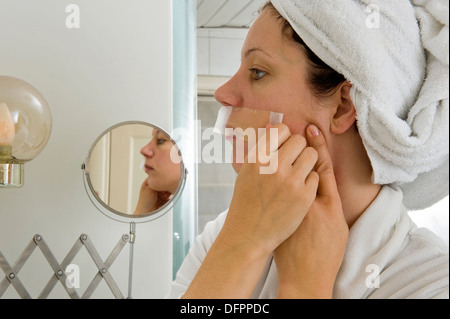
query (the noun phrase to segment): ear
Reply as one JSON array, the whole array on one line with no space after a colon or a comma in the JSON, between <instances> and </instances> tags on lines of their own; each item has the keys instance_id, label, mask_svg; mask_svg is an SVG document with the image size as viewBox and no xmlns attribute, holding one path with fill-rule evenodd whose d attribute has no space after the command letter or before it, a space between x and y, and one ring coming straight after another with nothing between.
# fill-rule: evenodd
<instances>
[{"instance_id":1,"label":"ear","mask_svg":"<svg viewBox=\"0 0 450 319\"><path fill-rule=\"evenodd\" d=\"M353 127L356 120L356 110L352 101L350 97L350 90L352 86L348 81L345 81L338 90L335 94L335 98L338 104L335 108L335 112L331 121L331 132L334 134L341 134L346 132L349 128Z\"/></svg>"}]
</instances>

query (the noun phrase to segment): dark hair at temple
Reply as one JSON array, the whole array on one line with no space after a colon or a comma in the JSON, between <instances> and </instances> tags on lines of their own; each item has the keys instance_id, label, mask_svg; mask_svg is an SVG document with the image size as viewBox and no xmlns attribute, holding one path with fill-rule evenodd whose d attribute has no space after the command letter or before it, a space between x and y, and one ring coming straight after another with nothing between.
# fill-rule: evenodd
<instances>
[{"instance_id":1,"label":"dark hair at temple","mask_svg":"<svg viewBox=\"0 0 450 319\"><path fill-rule=\"evenodd\" d=\"M332 95L340 84L346 80L343 75L337 72L320 59L305 43L302 38L298 35L289 23L276 9L269 1L261 8L260 12L267 8L271 10L283 24L283 33L290 37L294 41L300 44L304 47L310 66L308 69L308 81L314 94L319 97L323 97Z\"/></svg>"}]
</instances>

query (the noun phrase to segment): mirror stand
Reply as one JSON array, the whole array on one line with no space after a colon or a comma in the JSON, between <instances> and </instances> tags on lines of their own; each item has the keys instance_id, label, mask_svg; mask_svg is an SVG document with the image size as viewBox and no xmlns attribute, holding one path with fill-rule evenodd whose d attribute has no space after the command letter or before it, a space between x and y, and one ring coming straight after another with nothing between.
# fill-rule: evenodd
<instances>
[{"instance_id":1,"label":"mirror stand","mask_svg":"<svg viewBox=\"0 0 450 319\"><path fill-rule=\"evenodd\" d=\"M129 241L130 246L129 257L128 290L128 299L132 299L134 256L134 246L136 235L136 224L149 222L158 219L171 210L183 192L188 172L182 160L181 152L173 139L162 129L153 124L137 121L130 121L117 124L103 132L92 144L85 162L81 166L84 186L89 199L96 208L102 213L113 220L129 224Z\"/></svg>"},{"instance_id":2,"label":"mirror stand","mask_svg":"<svg viewBox=\"0 0 450 319\"><path fill-rule=\"evenodd\" d=\"M128 299L133 299L132 296L132 289L133 271L134 251L134 246L136 234L136 226L135 222L131 222L130 225L130 237L129 242L130 246L129 263L129 276L128 281L129 279L128 286Z\"/></svg>"}]
</instances>

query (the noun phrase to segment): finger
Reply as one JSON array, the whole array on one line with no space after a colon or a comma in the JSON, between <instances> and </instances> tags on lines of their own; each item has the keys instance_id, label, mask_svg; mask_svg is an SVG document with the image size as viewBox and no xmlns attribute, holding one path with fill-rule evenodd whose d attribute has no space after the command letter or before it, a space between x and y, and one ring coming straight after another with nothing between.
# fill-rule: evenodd
<instances>
[{"instance_id":1,"label":"finger","mask_svg":"<svg viewBox=\"0 0 450 319\"><path fill-rule=\"evenodd\" d=\"M297 158L293 166L294 171L296 175L300 180L305 181L310 173L312 172L315 167L316 163L318 159L318 153L314 148L310 147L306 147Z\"/></svg>"},{"instance_id":2,"label":"finger","mask_svg":"<svg viewBox=\"0 0 450 319\"><path fill-rule=\"evenodd\" d=\"M309 191L315 194L316 194L318 188L319 182L319 176L316 171L311 171L308 175L305 181L305 184L308 190Z\"/></svg>"},{"instance_id":3,"label":"finger","mask_svg":"<svg viewBox=\"0 0 450 319\"><path fill-rule=\"evenodd\" d=\"M288 140L291 135L290 129L286 125L281 123L282 124L271 125L267 125L265 133L265 145L260 145L273 152L280 148L280 146ZM259 140L264 141L262 138Z\"/></svg>"},{"instance_id":4,"label":"finger","mask_svg":"<svg viewBox=\"0 0 450 319\"><path fill-rule=\"evenodd\" d=\"M142 184L141 186L141 190L145 190L148 186L148 178L146 178Z\"/></svg>"},{"instance_id":5,"label":"finger","mask_svg":"<svg viewBox=\"0 0 450 319\"><path fill-rule=\"evenodd\" d=\"M281 165L293 165L304 150L306 146L306 140L303 136L297 135L292 135L283 143L279 149L278 156L279 156L278 160Z\"/></svg>"},{"instance_id":6,"label":"finger","mask_svg":"<svg viewBox=\"0 0 450 319\"><path fill-rule=\"evenodd\" d=\"M337 188L336 181L334 173L332 161L328 150L324 136L320 131L317 126L313 125L309 125L307 129L307 138L309 145L317 151L318 155L318 159L315 166L315 169L319 176L318 195L329 196L333 196L337 194Z\"/></svg>"},{"instance_id":7,"label":"finger","mask_svg":"<svg viewBox=\"0 0 450 319\"><path fill-rule=\"evenodd\" d=\"M167 202L172 194L169 192L168 192L162 191L164 192L159 192L158 197L159 195L159 198L165 202Z\"/></svg>"},{"instance_id":8,"label":"finger","mask_svg":"<svg viewBox=\"0 0 450 319\"><path fill-rule=\"evenodd\" d=\"M268 156L271 152L275 152L289 137L291 134L289 129L286 125L281 123L281 124L272 125L268 126L262 136L258 136L259 138L258 142L253 147L249 149L247 161L251 163L257 163L257 157L265 157L261 155Z\"/></svg>"}]
</instances>

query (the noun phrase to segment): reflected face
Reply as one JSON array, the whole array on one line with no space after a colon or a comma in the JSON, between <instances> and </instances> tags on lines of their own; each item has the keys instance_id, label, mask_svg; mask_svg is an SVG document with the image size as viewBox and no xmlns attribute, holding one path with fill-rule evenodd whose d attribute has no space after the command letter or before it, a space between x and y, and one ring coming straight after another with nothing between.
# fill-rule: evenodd
<instances>
[{"instance_id":1,"label":"reflected face","mask_svg":"<svg viewBox=\"0 0 450 319\"><path fill-rule=\"evenodd\" d=\"M143 147L140 152L145 157L145 162L144 169L148 176L148 184L151 189L161 192L164 191L174 194L178 187L181 177L181 168L179 162L174 162L171 158L171 152L173 151L174 145L172 141L163 133L157 130L153 130L153 137L148 144Z\"/></svg>"},{"instance_id":2,"label":"reflected face","mask_svg":"<svg viewBox=\"0 0 450 319\"><path fill-rule=\"evenodd\" d=\"M321 111L326 108L316 107L317 102L307 84L307 73L308 61L303 47L288 37L283 31L282 24L270 10L264 9L250 29L242 49L241 58L241 66L235 75L226 83L216 91L215 97L223 105L235 107L228 120L227 126L233 128L264 128L268 123L268 111L284 113L283 123L289 127L292 134L300 134L304 136L307 125L313 123L321 127L327 113ZM233 168L239 172L240 164L233 161ZM236 148L236 140L233 147Z\"/></svg>"}]
</instances>

